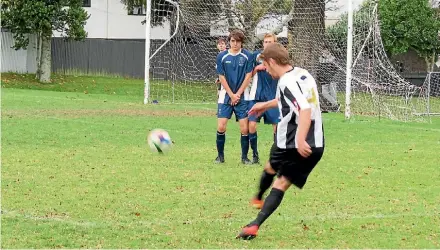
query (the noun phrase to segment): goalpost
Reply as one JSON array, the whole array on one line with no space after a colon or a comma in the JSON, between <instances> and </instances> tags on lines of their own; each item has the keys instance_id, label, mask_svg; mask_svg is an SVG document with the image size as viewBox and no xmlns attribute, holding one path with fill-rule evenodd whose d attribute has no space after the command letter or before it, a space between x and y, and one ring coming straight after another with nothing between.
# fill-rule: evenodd
<instances>
[{"instance_id":1,"label":"goalpost","mask_svg":"<svg viewBox=\"0 0 440 250\"><path fill-rule=\"evenodd\" d=\"M277 34L280 43L284 44L290 53L295 66L303 67L310 71L317 81L321 92L321 105L324 110L345 112L346 120L355 115L375 116L404 121L425 119L417 114L427 112L428 93L420 86L413 85L399 75L387 57L380 34L380 24L377 11L377 0L369 0L355 7L351 0L347 0L343 6L337 6L338 1L318 0L248 0L244 1L226 0L162 0L152 6L152 0L147 0L146 26L144 103L216 103L217 92L214 82L216 77L215 62L217 53L216 42L219 37L227 37L230 29L237 28L242 29L246 35L245 48L252 51L262 48L261 39L267 31ZM169 38L163 41L151 40L151 20L169 29Z\"/></svg>"},{"instance_id":2,"label":"goalpost","mask_svg":"<svg viewBox=\"0 0 440 250\"><path fill-rule=\"evenodd\" d=\"M440 72L428 72L421 89L419 101L421 101L420 105L426 105L426 112L418 113L416 115L425 116L440 116ZM424 100L426 96L426 102Z\"/></svg>"}]
</instances>

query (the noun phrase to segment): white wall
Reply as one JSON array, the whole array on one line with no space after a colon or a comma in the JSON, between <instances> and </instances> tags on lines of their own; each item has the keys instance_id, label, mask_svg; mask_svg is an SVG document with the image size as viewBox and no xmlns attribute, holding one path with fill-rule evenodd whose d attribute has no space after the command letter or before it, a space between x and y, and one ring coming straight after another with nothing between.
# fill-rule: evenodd
<instances>
[{"instance_id":1,"label":"white wall","mask_svg":"<svg viewBox=\"0 0 440 250\"><path fill-rule=\"evenodd\" d=\"M16 50L10 47L14 46L14 41L12 33L6 32L0 32L1 40L1 72L31 73L36 73L36 36L32 34L29 38L29 44L27 50Z\"/></svg>"},{"instance_id":2,"label":"white wall","mask_svg":"<svg viewBox=\"0 0 440 250\"><path fill-rule=\"evenodd\" d=\"M90 14L90 18L87 21L85 28L88 33L88 38L126 39L145 39L145 26L140 23L145 20L145 16L128 15L128 12L124 5L118 0L91 0L91 7L85 7L85 10ZM160 26L151 28L151 39L167 39L170 35L170 26L169 22L165 22L163 26ZM57 37L61 36L60 32L55 32L53 36Z\"/></svg>"}]
</instances>

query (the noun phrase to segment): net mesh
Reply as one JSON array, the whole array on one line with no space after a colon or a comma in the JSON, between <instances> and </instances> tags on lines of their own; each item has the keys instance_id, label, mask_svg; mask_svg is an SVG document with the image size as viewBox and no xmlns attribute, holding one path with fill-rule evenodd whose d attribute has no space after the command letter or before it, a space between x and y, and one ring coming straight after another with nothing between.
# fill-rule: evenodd
<instances>
[{"instance_id":1,"label":"net mesh","mask_svg":"<svg viewBox=\"0 0 440 250\"><path fill-rule=\"evenodd\" d=\"M231 29L238 28L243 30L246 36L245 48L252 51L262 48L261 40L267 31L277 34L279 42L286 46L295 65L309 70L318 82L321 99L321 105L324 111L344 111L346 78L347 31L348 17L346 13L334 16L338 7L336 1L328 0L190 0L181 0L177 2L170 0L162 0L153 6L153 20L162 20L155 24L170 21L172 38L166 41L153 41L150 74L150 89L149 98L150 102L172 102L217 103L215 60L218 53L216 46L218 37L226 37ZM353 61L351 91L351 114L381 116L402 121L424 119L418 114L426 112L429 94L420 87L411 84L399 75L390 62L384 50L380 34L380 23L378 17L377 3L373 1L365 1L362 5L356 6L353 17Z\"/></svg>"}]
</instances>

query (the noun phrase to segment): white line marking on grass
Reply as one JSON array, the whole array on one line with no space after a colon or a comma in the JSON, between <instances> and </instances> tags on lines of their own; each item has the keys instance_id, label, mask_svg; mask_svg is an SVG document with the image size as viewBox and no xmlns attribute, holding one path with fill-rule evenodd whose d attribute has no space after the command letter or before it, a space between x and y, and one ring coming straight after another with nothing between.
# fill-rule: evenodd
<instances>
[{"instance_id":1,"label":"white line marking on grass","mask_svg":"<svg viewBox=\"0 0 440 250\"><path fill-rule=\"evenodd\" d=\"M120 101L108 99L102 98L104 99L87 98L73 97L75 96L70 97L68 96L64 97L60 97L44 95L26 95L26 97L33 97L39 99L63 100L66 101L88 101L92 103L104 103L102 102L111 103L109 102L116 103L126 103L126 105L136 105L149 107L160 106L187 106L191 105L192 106L210 106L218 104L214 102L210 103L183 102L184 103L168 103L150 104L146 105L142 103L142 99L138 102L123 100ZM13 98L22 100L23 95L19 96L14 93L6 98ZM81 95L83 93L77 92L58 92L54 91L50 93L75 94ZM105 94L88 94L90 95L105 96ZM216 108L200 108L203 109L212 110L216 110ZM196 107L199 108L201 107Z\"/></svg>"},{"instance_id":2,"label":"white line marking on grass","mask_svg":"<svg viewBox=\"0 0 440 250\"><path fill-rule=\"evenodd\" d=\"M98 225L98 223L85 221L78 221L72 220L67 217L46 217L36 216L28 214L22 214L18 212L12 211L2 210L2 217L11 218L21 218L29 220L40 221L56 222L73 225L75 226L86 227L94 227Z\"/></svg>"},{"instance_id":3,"label":"white line marking on grass","mask_svg":"<svg viewBox=\"0 0 440 250\"><path fill-rule=\"evenodd\" d=\"M115 123L108 123L89 121L85 121L78 119L62 118L50 116L34 116L36 117L46 119L50 119L62 121L67 122L74 122L86 124L98 125L103 126L105 125L113 127L115 126ZM210 135L213 133L209 132L204 132L192 130L172 130L173 133L192 134L198 133L196 134L198 135Z\"/></svg>"},{"instance_id":4,"label":"white line marking on grass","mask_svg":"<svg viewBox=\"0 0 440 250\"><path fill-rule=\"evenodd\" d=\"M102 222L94 222L79 220L73 220L68 217L61 218L53 217L45 217L37 216L11 211L2 210L2 217L11 218L20 218L30 220L62 223L77 226L90 228L91 227L108 227L130 225L138 224L144 226L166 226L180 224L187 224L200 223L215 222L215 223L232 221L234 222L238 222L238 218L230 217L232 218L200 218L190 219L186 218L165 220L158 219L148 220L140 220L129 222L110 222L106 223ZM314 221L341 220L353 220L376 219L380 220L383 219L388 219L410 217L420 217L425 218L440 217L440 214L418 213L398 213L396 214L379 214L361 215L339 214L335 214L303 216L272 216L271 221L286 221L291 222ZM252 217L251 213L248 217ZM254 215L256 215L255 211Z\"/></svg>"},{"instance_id":5,"label":"white line marking on grass","mask_svg":"<svg viewBox=\"0 0 440 250\"><path fill-rule=\"evenodd\" d=\"M419 130L440 132L440 129L434 128L429 128L417 127L407 126L403 126L399 124L380 124L383 125L391 127L398 127L404 129L406 129Z\"/></svg>"}]
</instances>

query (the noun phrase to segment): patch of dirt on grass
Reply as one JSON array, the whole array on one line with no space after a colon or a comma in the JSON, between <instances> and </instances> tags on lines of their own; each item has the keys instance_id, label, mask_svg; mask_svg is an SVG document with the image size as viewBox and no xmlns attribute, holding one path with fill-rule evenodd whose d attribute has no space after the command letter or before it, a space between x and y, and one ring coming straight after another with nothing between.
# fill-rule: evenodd
<instances>
[{"instance_id":1,"label":"patch of dirt on grass","mask_svg":"<svg viewBox=\"0 0 440 250\"><path fill-rule=\"evenodd\" d=\"M53 109L49 110L35 110L31 111L13 110L7 110L2 112L2 118L14 118L37 117L56 117L77 118L95 116L145 116L168 117L204 117L215 116L215 110L162 110L140 109L92 109L70 110L56 110Z\"/></svg>"}]
</instances>

